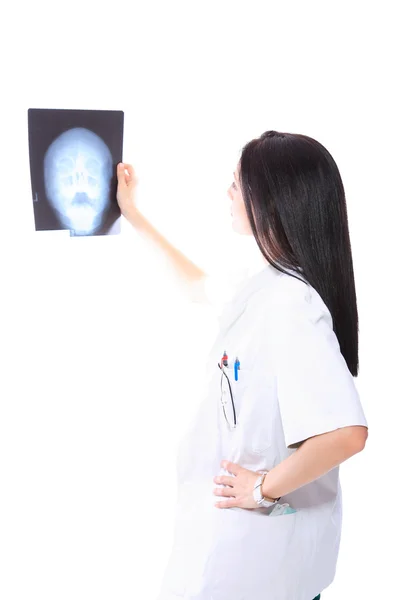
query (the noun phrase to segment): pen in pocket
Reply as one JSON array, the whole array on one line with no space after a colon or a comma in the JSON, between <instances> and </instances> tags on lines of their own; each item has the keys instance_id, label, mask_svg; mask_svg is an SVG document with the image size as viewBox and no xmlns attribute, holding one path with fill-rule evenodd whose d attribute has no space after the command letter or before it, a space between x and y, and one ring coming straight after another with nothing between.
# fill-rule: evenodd
<instances>
[{"instance_id":1,"label":"pen in pocket","mask_svg":"<svg viewBox=\"0 0 400 600\"><path fill-rule=\"evenodd\" d=\"M235 382L236 381L238 381L238 372L240 368L240 362L238 358L237 356L234 365Z\"/></svg>"}]
</instances>

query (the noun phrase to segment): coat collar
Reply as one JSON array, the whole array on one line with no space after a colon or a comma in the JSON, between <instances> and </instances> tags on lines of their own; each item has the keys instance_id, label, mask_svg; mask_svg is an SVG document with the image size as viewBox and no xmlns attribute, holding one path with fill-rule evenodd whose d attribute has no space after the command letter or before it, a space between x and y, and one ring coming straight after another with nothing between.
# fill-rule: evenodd
<instances>
[{"instance_id":1,"label":"coat collar","mask_svg":"<svg viewBox=\"0 0 400 600\"><path fill-rule=\"evenodd\" d=\"M243 279L236 293L228 304L226 304L221 316L219 318L219 332L216 338L213 348L210 353L209 364L210 372L213 373L217 362L220 358L224 339L228 332L238 320L244 312L249 301L254 294L261 289L270 287L277 278L285 275L270 264L263 261L260 266L260 263L251 269L247 269L247 276Z\"/></svg>"}]
</instances>

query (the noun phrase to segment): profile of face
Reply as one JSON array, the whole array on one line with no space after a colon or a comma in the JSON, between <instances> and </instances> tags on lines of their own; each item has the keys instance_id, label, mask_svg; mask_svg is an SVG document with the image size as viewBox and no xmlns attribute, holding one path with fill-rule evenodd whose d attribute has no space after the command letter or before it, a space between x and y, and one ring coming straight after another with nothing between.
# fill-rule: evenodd
<instances>
[{"instance_id":1,"label":"profile of face","mask_svg":"<svg viewBox=\"0 0 400 600\"><path fill-rule=\"evenodd\" d=\"M235 232L242 235L253 235L253 234L247 214L240 186L239 178L240 168L240 164L238 164L235 172L234 173L234 180L228 190L228 195L232 201L231 205L232 227Z\"/></svg>"},{"instance_id":2,"label":"profile of face","mask_svg":"<svg viewBox=\"0 0 400 600\"><path fill-rule=\"evenodd\" d=\"M76 235L90 235L101 225L104 214L110 204L110 189L113 171L112 166L112 156L108 147L102 139L93 132L85 128L74 128L64 132L51 143L44 157L44 177L45 189L48 200L54 209L62 225L70 230Z\"/></svg>"}]
</instances>

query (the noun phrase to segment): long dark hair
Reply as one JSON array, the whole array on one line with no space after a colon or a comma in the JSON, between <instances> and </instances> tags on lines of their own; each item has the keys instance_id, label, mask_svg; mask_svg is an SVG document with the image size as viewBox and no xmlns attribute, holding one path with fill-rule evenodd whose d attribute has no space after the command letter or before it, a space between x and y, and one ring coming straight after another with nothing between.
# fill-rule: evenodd
<instances>
[{"instance_id":1,"label":"long dark hair","mask_svg":"<svg viewBox=\"0 0 400 600\"><path fill-rule=\"evenodd\" d=\"M315 288L331 313L334 331L337 337L341 352L352 375L358 375L358 312L344 188L337 165L325 147L314 139L304 135L272 131L264 133L244 146L240 160L240 181L247 214L256 242L267 261L281 272L293 271Z\"/></svg>"}]
</instances>

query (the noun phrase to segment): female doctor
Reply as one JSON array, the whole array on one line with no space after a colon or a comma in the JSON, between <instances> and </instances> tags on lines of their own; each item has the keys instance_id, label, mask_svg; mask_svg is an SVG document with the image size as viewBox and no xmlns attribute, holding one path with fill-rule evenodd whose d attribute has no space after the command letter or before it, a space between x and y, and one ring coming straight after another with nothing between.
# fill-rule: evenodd
<instances>
[{"instance_id":1,"label":"female doctor","mask_svg":"<svg viewBox=\"0 0 400 600\"><path fill-rule=\"evenodd\" d=\"M233 227L237 233L254 236L263 261L263 268L243 282L220 319L220 332L210 353L208 390L191 428L180 447L178 505L174 544L159 600L314 600L334 580L341 532L341 493L338 465L363 449L367 438L367 424L353 378L358 374L358 320L355 286L344 189L337 165L328 151L315 140L304 135L268 131L244 146L228 194L232 201ZM118 165L118 202L123 215L139 231L164 252L184 281L202 288L206 300L209 278L156 231L139 211L134 200L137 181L132 165Z\"/></svg>"}]
</instances>

